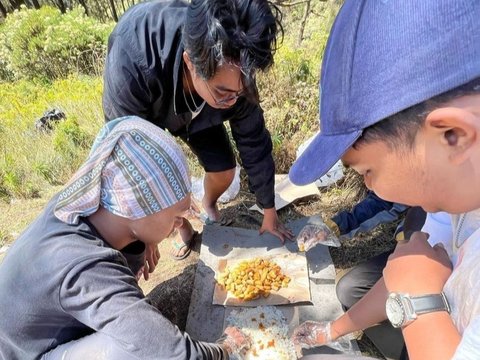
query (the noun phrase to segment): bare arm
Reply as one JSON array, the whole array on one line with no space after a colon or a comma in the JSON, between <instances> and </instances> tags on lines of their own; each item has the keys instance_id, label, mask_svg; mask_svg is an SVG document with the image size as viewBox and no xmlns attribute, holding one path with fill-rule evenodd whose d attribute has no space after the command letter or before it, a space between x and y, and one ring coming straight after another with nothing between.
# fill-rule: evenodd
<instances>
[{"instance_id":1,"label":"bare arm","mask_svg":"<svg viewBox=\"0 0 480 360\"><path fill-rule=\"evenodd\" d=\"M365 329L387 319L385 309L385 303L388 296L388 292L385 286L385 283L382 276L379 280L365 296L356 303L343 315L332 323L331 328L333 341L339 337L356 331Z\"/></svg>"},{"instance_id":2,"label":"bare arm","mask_svg":"<svg viewBox=\"0 0 480 360\"><path fill-rule=\"evenodd\" d=\"M456 349L460 342L461 338L450 316L447 312L434 312L419 316L417 320L402 329L409 355L409 359L413 360L430 359L444 360L452 359Z\"/></svg>"},{"instance_id":3,"label":"bare arm","mask_svg":"<svg viewBox=\"0 0 480 360\"><path fill-rule=\"evenodd\" d=\"M415 232L408 243L398 245L395 251L390 257L386 267L383 272L385 285L389 292L407 293L411 295L419 295L440 293L451 273L451 263L445 250L440 246L431 247L427 241L427 233ZM414 321L402 329L410 359L414 360L427 359L451 359L460 341L461 337L447 312L435 312L421 315Z\"/></svg>"}]
</instances>

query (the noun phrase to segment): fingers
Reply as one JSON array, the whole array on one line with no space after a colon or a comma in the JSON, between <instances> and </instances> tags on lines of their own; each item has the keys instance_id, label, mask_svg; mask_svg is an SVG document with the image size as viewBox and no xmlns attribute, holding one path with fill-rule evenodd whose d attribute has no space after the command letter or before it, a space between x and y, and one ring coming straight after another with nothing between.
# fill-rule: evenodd
<instances>
[{"instance_id":1,"label":"fingers","mask_svg":"<svg viewBox=\"0 0 480 360\"><path fill-rule=\"evenodd\" d=\"M300 337L305 335L311 333L312 327L314 323L313 321L306 321L304 322L294 329L293 336L300 336Z\"/></svg>"},{"instance_id":2,"label":"fingers","mask_svg":"<svg viewBox=\"0 0 480 360\"><path fill-rule=\"evenodd\" d=\"M305 241L305 251L307 251L311 249L317 245L325 241L327 236L325 232L322 232L322 233L313 237L309 238L306 240Z\"/></svg>"},{"instance_id":3,"label":"fingers","mask_svg":"<svg viewBox=\"0 0 480 360\"><path fill-rule=\"evenodd\" d=\"M385 284L389 291L407 292L411 294L434 293L438 292L442 290L451 273L451 263L447 253L441 245L431 246L428 241L428 234L420 232L413 233L408 243L398 244L395 250L390 256L386 266L383 271Z\"/></svg>"},{"instance_id":4,"label":"fingers","mask_svg":"<svg viewBox=\"0 0 480 360\"><path fill-rule=\"evenodd\" d=\"M429 237L429 234L424 232L418 231L414 231L410 237L410 242L427 242Z\"/></svg>"},{"instance_id":5,"label":"fingers","mask_svg":"<svg viewBox=\"0 0 480 360\"><path fill-rule=\"evenodd\" d=\"M236 337L234 336L240 332L240 330L232 326L230 326L225 328L224 332L227 336Z\"/></svg>"},{"instance_id":6,"label":"fingers","mask_svg":"<svg viewBox=\"0 0 480 360\"><path fill-rule=\"evenodd\" d=\"M239 328L231 326L225 328L224 332L226 335L231 337L235 339L235 338L242 339L247 339L247 338L246 334L239 329Z\"/></svg>"},{"instance_id":7,"label":"fingers","mask_svg":"<svg viewBox=\"0 0 480 360\"><path fill-rule=\"evenodd\" d=\"M148 281L149 279L149 269L148 262L146 262L144 267L143 268L143 274L145 281Z\"/></svg>"},{"instance_id":8,"label":"fingers","mask_svg":"<svg viewBox=\"0 0 480 360\"><path fill-rule=\"evenodd\" d=\"M283 245L285 242L285 235L283 233L276 229L273 230L269 232L274 235L280 239Z\"/></svg>"},{"instance_id":9,"label":"fingers","mask_svg":"<svg viewBox=\"0 0 480 360\"><path fill-rule=\"evenodd\" d=\"M158 249L158 245L149 245L150 249L147 249L146 260L147 265L148 263L148 270L151 274L155 269L157 264L158 264L160 257L160 253Z\"/></svg>"},{"instance_id":10,"label":"fingers","mask_svg":"<svg viewBox=\"0 0 480 360\"><path fill-rule=\"evenodd\" d=\"M223 342L223 344L227 346L227 351L231 354L236 353L240 353L241 351L250 347L250 338L238 328L230 326L225 329L223 333L227 336Z\"/></svg>"},{"instance_id":11,"label":"fingers","mask_svg":"<svg viewBox=\"0 0 480 360\"><path fill-rule=\"evenodd\" d=\"M199 215L201 212L200 207L197 203L195 199L194 200L193 195L191 201L191 205L190 209L195 215Z\"/></svg>"},{"instance_id":12,"label":"fingers","mask_svg":"<svg viewBox=\"0 0 480 360\"><path fill-rule=\"evenodd\" d=\"M149 272L152 272L155 268L159 261L160 255L158 249L155 249L153 253L151 255L147 260L151 271Z\"/></svg>"},{"instance_id":13,"label":"fingers","mask_svg":"<svg viewBox=\"0 0 480 360\"><path fill-rule=\"evenodd\" d=\"M312 336L312 331L316 322L310 321L306 321L296 328L293 333L292 338L294 344L303 348L309 348L314 346L315 342Z\"/></svg>"},{"instance_id":14,"label":"fingers","mask_svg":"<svg viewBox=\"0 0 480 360\"><path fill-rule=\"evenodd\" d=\"M392 260L398 257L415 253L423 252L422 249L426 249L431 247L428 241L429 234L417 231L413 233L408 241L398 241L394 252L389 256L389 260Z\"/></svg>"},{"instance_id":15,"label":"fingers","mask_svg":"<svg viewBox=\"0 0 480 360\"><path fill-rule=\"evenodd\" d=\"M155 269L156 265L153 261L149 260L147 261L148 267L147 265L148 271L149 273L153 273Z\"/></svg>"},{"instance_id":16,"label":"fingers","mask_svg":"<svg viewBox=\"0 0 480 360\"><path fill-rule=\"evenodd\" d=\"M288 228L282 224L279 224L278 229L284 236L287 239L291 241L294 241L294 235L292 231Z\"/></svg>"},{"instance_id":17,"label":"fingers","mask_svg":"<svg viewBox=\"0 0 480 360\"><path fill-rule=\"evenodd\" d=\"M161 255L160 256L160 252L158 248L158 245L157 245L154 252L154 259L153 259L155 266L159 264L158 263L160 259Z\"/></svg>"},{"instance_id":18,"label":"fingers","mask_svg":"<svg viewBox=\"0 0 480 360\"><path fill-rule=\"evenodd\" d=\"M144 267L146 266L142 266L138 271L135 277L136 277L136 279L138 282L143 275L144 273Z\"/></svg>"},{"instance_id":19,"label":"fingers","mask_svg":"<svg viewBox=\"0 0 480 360\"><path fill-rule=\"evenodd\" d=\"M294 241L294 236L291 230L287 228L282 224L278 224L276 227L272 227L271 229L268 228L263 226L259 229L259 233L262 235L263 233L268 232L277 237L281 240L282 244L284 244L286 239L291 240L289 241Z\"/></svg>"},{"instance_id":20,"label":"fingers","mask_svg":"<svg viewBox=\"0 0 480 360\"><path fill-rule=\"evenodd\" d=\"M305 329L301 327L295 329L293 335L292 334L292 339L295 345L300 345L298 346L306 345L305 338L306 332L305 334Z\"/></svg>"},{"instance_id":21,"label":"fingers","mask_svg":"<svg viewBox=\"0 0 480 360\"><path fill-rule=\"evenodd\" d=\"M294 329L293 336L291 336L295 339L293 340L297 339L297 340L305 335L306 331L304 324L306 323L302 324L296 328Z\"/></svg>"},{"instance_id":22,"label":"fingers","mask_svg":"<svg viewBox=\"0 0 480 360\"><path fill-rule=\"evenodd\" d=\"M276 229L269 229L262 227L259 230L259 234L262 235L266 232L268 232L277 237L281 240L282 244L284 244L285 240L285 238L283 234L279 231Z\"/></svg>"},{"instance_id":23,"label":"fingers","mask_svg":"<svg viewBox=\"0 0 480 360\"><path fill-rule=\"evenodd\" d=\"M435 245L434 244L433 248L438 258L438 259L442 264L451 269L453 268L450 258L443 244L439 243Z\"/></svg>"}]
</instances>

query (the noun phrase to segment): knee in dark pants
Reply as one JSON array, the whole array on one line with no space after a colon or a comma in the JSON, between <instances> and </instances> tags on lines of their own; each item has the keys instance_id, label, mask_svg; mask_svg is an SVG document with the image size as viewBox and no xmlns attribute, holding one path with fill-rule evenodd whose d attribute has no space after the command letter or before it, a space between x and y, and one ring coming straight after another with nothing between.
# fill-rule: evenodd
<instances>
[{"instance_id":1,"label":"knee in dark pants","mask_svg":"<svg viewBox=\"0 0 480 360\"><path fill-rule=\"evenodd\" d=\"M336 288L337 296L342 305L348 309L361 299L377 282L382 276L382 272L385 266L391 251L387 251L372 258L365 262L358 265L353 268L339 280Z\"/></svg>"},{"instance_id":2,"label":"knee in dark pants","mask_svg":"<svg viewBox=\"0 0 480 360\"><path fill-rule=\"evenodd\" d=\"M349 271L342 277L341 277L336 286L336 291L337 297L339 301L345 310L351 308L359 299L355 295L358 291L355 279Z\"/></svg>"}]
</instances>

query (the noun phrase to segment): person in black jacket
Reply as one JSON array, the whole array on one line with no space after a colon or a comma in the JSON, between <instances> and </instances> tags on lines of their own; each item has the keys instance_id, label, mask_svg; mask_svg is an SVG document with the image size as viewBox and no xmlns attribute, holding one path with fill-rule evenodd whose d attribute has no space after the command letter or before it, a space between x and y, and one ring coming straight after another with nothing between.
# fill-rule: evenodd
<instances>
[{"instance_id":1,"label":"person in black jacket","mask_svg":"<svg viewBox=\"0 0 480 360\"><path fill-rule=\"evenodd\" d=\"M243 166L249 178L249 185L256 195L257 204L265 211L260 233L267 231L283 240L292 238L292 234L278 219L274 204L274 175L275 171L270 134L266 128L255 80L256 72L268 69L273 63L273 56L277 46L277 34L281 29L281 11L267 0L192 0L190 4L179 0L147 2L135 5L124 14L110 36L104 76L103 110L107 121L126 115L137 115L178 136L188 144L206 172L204 184L205 194L202 203L208 217L206 223L223 223L217 207L217 200L232 182L235 173L236 161L224 122L228 120ZM182 241L172 255L179 260L188 256L194 234L192 226L185 220L179 231ZM151 271L155 267L158 256L158 250L147 258Z\"/></svg>"}]
</instances>

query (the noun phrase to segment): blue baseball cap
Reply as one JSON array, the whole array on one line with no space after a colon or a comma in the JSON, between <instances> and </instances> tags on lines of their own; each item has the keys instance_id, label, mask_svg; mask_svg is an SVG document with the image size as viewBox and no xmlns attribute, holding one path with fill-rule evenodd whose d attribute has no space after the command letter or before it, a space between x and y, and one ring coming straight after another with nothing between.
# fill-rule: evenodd
<instances>
[{"instance_id":1,"label":"blue baseball cap","mask_svg":"<svg viewBox=\"0 0 480 360\"><path fill-rule=\"evenodd\" d=\"M457 0L346 0L335 20L326 47L322 64L320 88L320 132L291 168L289 175L292 182L298 185L310 184L327 172L358 139L364 129L394 114L466 83L480 76L480 1Z\"/></svg>"}]
</instances>

